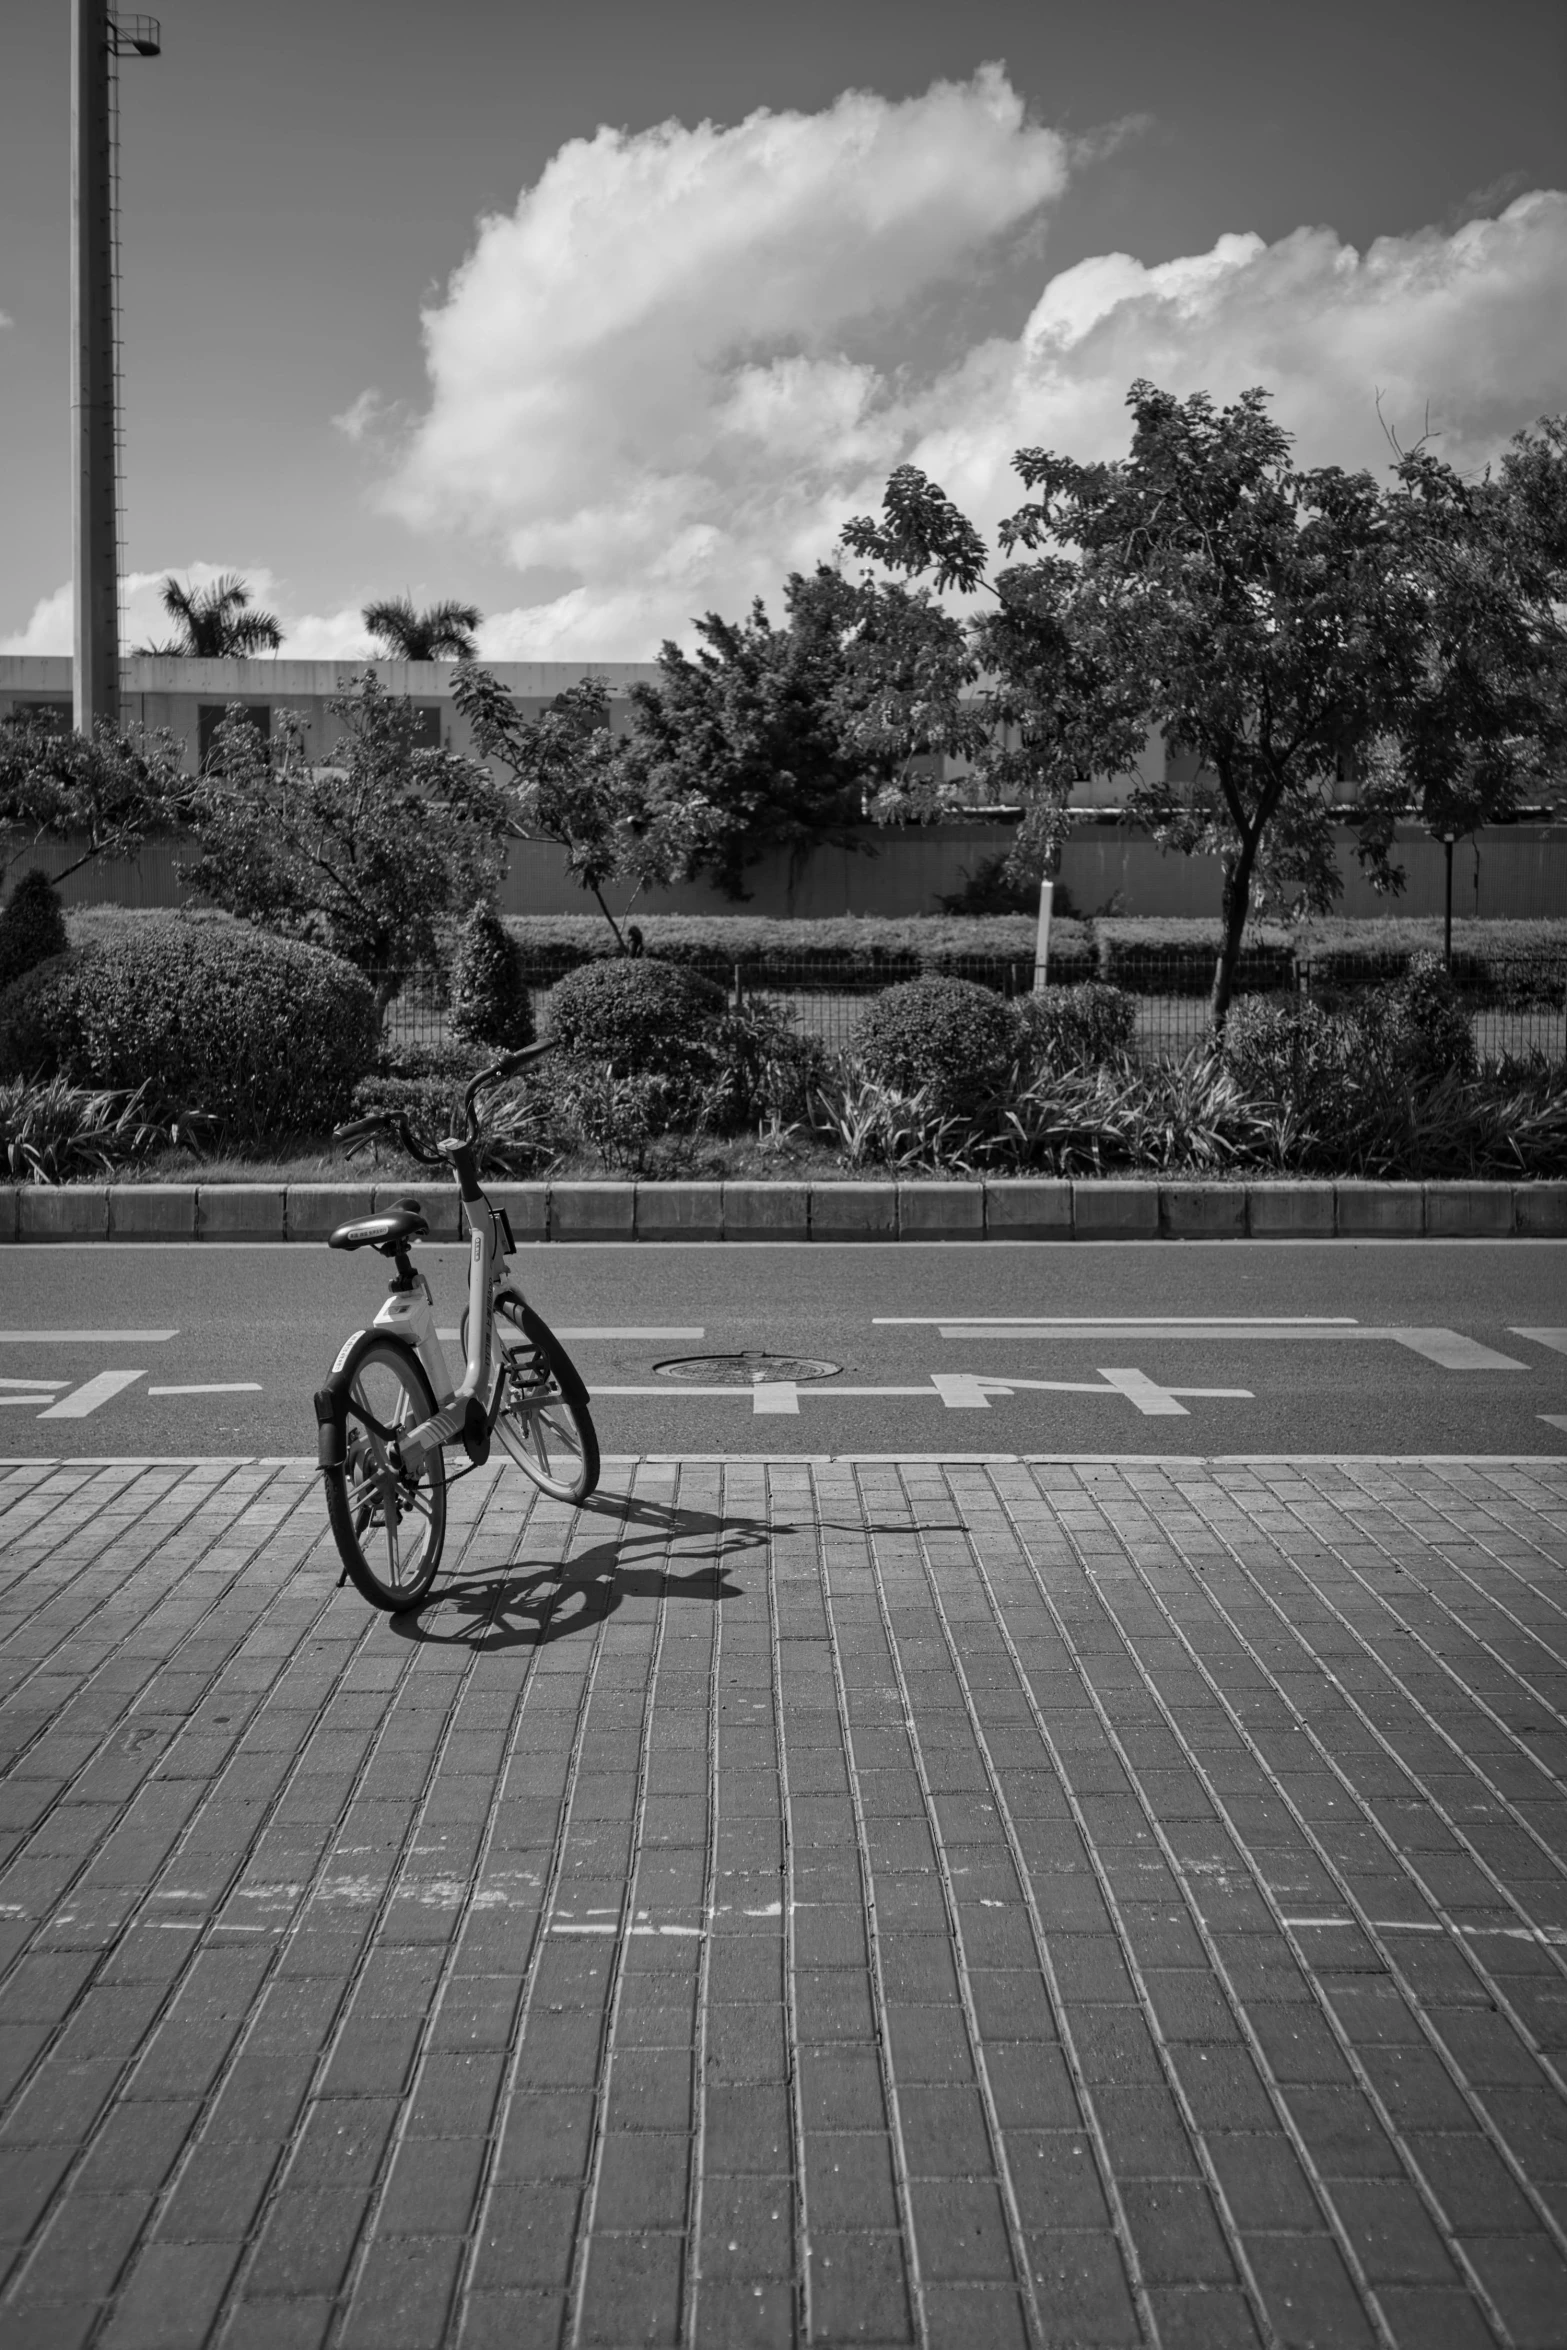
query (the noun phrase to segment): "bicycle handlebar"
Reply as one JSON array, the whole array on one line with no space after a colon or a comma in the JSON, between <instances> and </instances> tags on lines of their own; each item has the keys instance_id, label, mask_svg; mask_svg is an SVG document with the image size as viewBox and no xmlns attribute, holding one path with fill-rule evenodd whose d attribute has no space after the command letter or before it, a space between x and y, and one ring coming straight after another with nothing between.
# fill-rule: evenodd
<instances>
[{"instance_id":1,"label":"bicycle handlebar","mask_svg":"<svg viewBox=\"0 0 1567 2350\"><path fill-rule=\"evenodd\" d=\"M426 1165L439 1167L447 1163L439 1152L415 1139L405 1112L387 1109L342 1124L333 1129L335 1141L351 1143L388 1130L395 1134L411 1157ZM477 1073L464 1092L463 1119L468 1142L478 1138L476 1099L479 1092L516 1074L557 1049L553 1040L547 1040L517 1050Z\"/></svg>"}]
</instances>

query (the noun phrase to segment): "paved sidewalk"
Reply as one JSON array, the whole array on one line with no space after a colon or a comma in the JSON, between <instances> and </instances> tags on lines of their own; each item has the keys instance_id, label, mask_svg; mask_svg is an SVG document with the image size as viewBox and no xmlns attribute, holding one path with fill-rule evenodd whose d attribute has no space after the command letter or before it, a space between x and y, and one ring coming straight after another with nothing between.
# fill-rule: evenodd
<instances>
[{"instance_id":1,"label":"paved sidewalk","mask_svg":"<svg viewBox=\"0 0 1567 2350\"><path fill-rule=\"evenodd\" d=\"M5 2349L497 2345L1037 2344L1547 2346L1567 2341L1567 1464L841 1463L612 1464L600 1502L576 1517L490 1470L454 1486L446 1595L413 1626L393 1626L338 1589L316 1478L301 1463L24 1466L0 1471L0 1726L7 1750L0 1887L0 2215L10 2264L0 2309Z\"/></svg>"}]
</instances>

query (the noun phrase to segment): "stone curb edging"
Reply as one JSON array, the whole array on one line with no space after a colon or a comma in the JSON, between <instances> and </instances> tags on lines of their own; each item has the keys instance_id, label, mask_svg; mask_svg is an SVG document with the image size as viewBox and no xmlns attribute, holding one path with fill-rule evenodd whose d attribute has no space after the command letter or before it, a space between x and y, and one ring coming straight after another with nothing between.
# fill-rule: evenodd
<instances>
[{"instance_id":1,"label":"stone curb edging","mask_svg":"<svg viewBox=\"0 0 1567 2350\"><path fill-rule=\"evenodd\" d=\"M818 1242L1396 1237L1567 1237L1567 1182L1463 1183L1278 1182L1254 1185L1016 1178L989 1182L856 1181L817 1183L599 1181L491 1184L489 1196L507 1211L516 1241ZM211 1241L321 1242L339 1224L417 1189L436 1240L461 1239L455 1189L402 1184L0 1186L0 1243Z\"/></svg>"}]
</instances>

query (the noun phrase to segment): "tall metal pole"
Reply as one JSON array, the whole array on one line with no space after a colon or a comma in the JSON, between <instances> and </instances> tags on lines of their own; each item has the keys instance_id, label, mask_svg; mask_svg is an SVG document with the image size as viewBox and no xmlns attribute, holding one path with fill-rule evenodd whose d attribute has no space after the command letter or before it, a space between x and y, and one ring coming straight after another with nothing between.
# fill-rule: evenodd
<instances>
[{"instance_id":1,"label":"tall metal pole","mask_svg":"<svg viewBox=\"0 0 1567 2350\"><path fill-rule=\"evenodd\" d=\"M74 624L73 718L76 728L89 733L98 720L119 718L118 578L115 461L115 378L110 91L111 31L107 0L72 0L72 357Z\"/></svg>"}]
</instances>

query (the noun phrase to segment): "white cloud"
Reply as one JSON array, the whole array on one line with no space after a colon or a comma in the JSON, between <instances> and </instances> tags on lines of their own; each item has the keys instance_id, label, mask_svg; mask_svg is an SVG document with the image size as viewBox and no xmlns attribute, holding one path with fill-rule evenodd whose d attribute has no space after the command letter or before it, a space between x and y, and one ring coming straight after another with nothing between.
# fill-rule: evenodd
<instances>
[{"instance_id":1,"label":"white cloud","mask_svg":"<svg viewBox=\"0 0 1567 2350\"><path fill-rule=\"evenodd\" d=\"M1326 229L1301 229L1270 246L1251 233L1221 236L1211 251L1150 267L1125 254L1095 257L1050 279L1017 338L984 342L922 378L871 364L852 347L936 286L980 269L997 240L1032 220L1063 185L1072 156L1060 136L1032 125L999 67L898 104L856 92L816 115L758 113L731 130L668 124L636 136L605 130L564 147L511 213L481 220L474 249L423 321L432 396L382 491L383 503L420 529L455 527L498 545L521 572L549 575L549 595L491 616L480 636L490 656L644 657L709 606L735 613L757 592L775 601L784 572L830 554L843 517L876 501L890 466L913 458L988 525L1018 502L1011 451L1035 443L1090 457L1125 450L1127 386L1141 374L1180 394L1203 387L1220 400L1262 382L1305 461L1383 466L1388 456L1376 406L1407 441L1430 419L1442 453L1464 465L1485 461L1522 422L1561 403L1567 376L1567 196L1524 195L1496 219L1379 241L1360 254Z\"/></svg>"},{"instance_id":2,"label":"white cloud","mask_svg":"<svg viewBox=\"0 0 1567 2350\"><path fill-rule=\"evenodd\" d=\"M845 332L968 270L994 239L1025 221L1065 184L1067 147L1059 135L1031 125L999 68L985 68L967 85L942 84L903 104L852 92L818 115L758 113L732 129L667 124L638 136L607 130L564 147L511 215L482 220L475 248L424 325L434 399L409 440L385 502L417 525L456 524L498 538L518 568L563 567L584 585L537 613L535 641L641 652L711 596L775 585L780 563L802 559L823 537L813 499L833 501L849 452L873 467L896 442L871 412L886 390L874 372L840 356ZM599 643L611 610L635 642Z\"/></svg>"},{"instance_id":3,"label":"white cloud","mask_svg":"<svg viewBox=\"0 0 1567 2350\"><path fill-rule=\"evenodd\" d=\"M331 417L330 422L350 443L359 444L384 425L390 411L376 387L369 387L359 393L347 408Z\"/></svg>"},{"instance_id":4,"label":"white cloud","mask_svg":"<svg viewBox=\"0 0 1567 2350\"><path fill-rule=\"evenodd\" d=\"M266 565L196 561L125 574L121 584L121 645L126 654L145 644L166 642L177 633L161 602L161 585L169 575L200 588L227 572L237 573L250 587L252 608L273 612L284 630L283 658L347 659L369 653L371 646L357 604L327 615L289 615L287 586ZM68 582L38 602L24 628L0 639L0 654L70 655L73 648L72 588Z\"/></svg>"}]
</instances>

